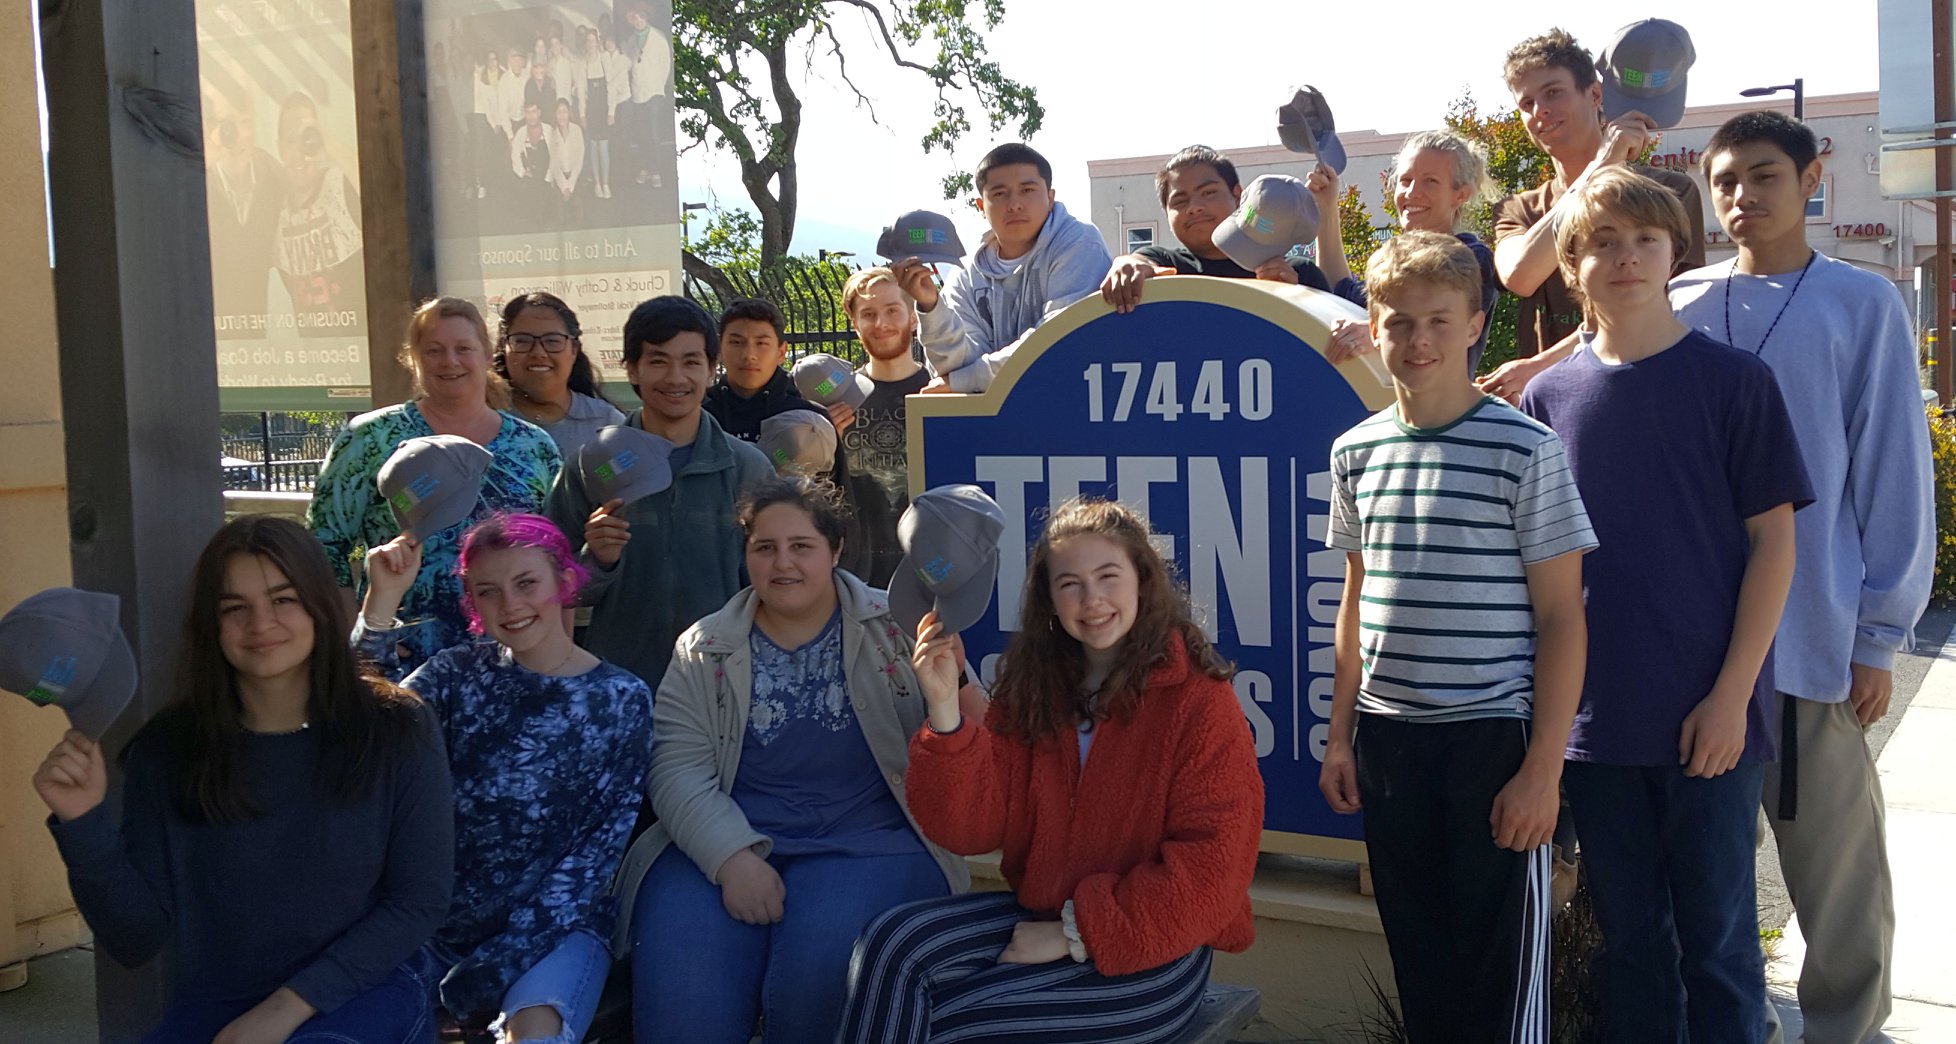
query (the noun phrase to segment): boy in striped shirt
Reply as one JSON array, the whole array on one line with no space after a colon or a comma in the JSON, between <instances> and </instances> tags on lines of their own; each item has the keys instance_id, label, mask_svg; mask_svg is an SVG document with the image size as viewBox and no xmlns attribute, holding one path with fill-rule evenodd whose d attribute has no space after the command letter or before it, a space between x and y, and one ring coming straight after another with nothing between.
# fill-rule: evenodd
<instances>
[{"instance_id":1,"label":"boy in striped shirt","mask_svg":"<svg viewBox=\"0 0 1956 1044\"><path fill-rule=\"evenodd\" d=\"M1334 699L1319 787L1336 811L1366 810L1365 840L1409 1042L1538 1042L1546 1040L1550 840L1557 818L1564 746L1582 684L1586 643L1580 560L1596 543L1555 433L1472 385L1464 357L1479 335L1481 270L1473 254L1451 235L1408 231L1381 247L1366 266L1371 333L1395 382L1396 403L1341 435L1332 448L1333 499L1328 545L1348 552L1344 595L1337 620Z\"/></svg>"}]
</instances>

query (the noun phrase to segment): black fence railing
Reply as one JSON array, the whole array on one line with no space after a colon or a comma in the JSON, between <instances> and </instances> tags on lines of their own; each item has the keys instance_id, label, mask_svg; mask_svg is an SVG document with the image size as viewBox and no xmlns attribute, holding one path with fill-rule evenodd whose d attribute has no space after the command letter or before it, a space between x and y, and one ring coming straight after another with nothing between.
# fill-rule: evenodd
<instances>
[{"instance_id":1,"label":"black fence railing","mask_svg":"<svg viewBox=\"0 0 1956 1044\"><path fill-rule=\"evenodd\" d=\"M259 463L225 463L222 469L225 489L276 492L302 492L309 493L313 490L322 459L274 461L268 465Z\"/></svg>"},{"instance_id":2,"label":"black fence railing","mask_svg":"<svg viewBox=\"0 0 1956 1044\"><path fill-rule=\"evenodd\" d=\"M284 492L310 492L322 463L344 419L334 414L272 412L223 415L220 436L221 467L226 490Z\"/></svg>"},{"instance_id":3,"label":"black fence railing","mask_svg":"<svg viewBox=\"0 0 1956 1044\"><path fill-rule=\"evenodd\" d=\"M716 280L701 280L689 273L683 281L687 295L716 316L736 298L763 298L780 307L786 320L789 364L807 354L826 353L857 363L864 361L861 347L853 332L842 302L842 288L855 269L836 261L808 262L793 258L774 270L763 272L746 267L730 266L719 269Z\"/></svg>"}]
</instances>

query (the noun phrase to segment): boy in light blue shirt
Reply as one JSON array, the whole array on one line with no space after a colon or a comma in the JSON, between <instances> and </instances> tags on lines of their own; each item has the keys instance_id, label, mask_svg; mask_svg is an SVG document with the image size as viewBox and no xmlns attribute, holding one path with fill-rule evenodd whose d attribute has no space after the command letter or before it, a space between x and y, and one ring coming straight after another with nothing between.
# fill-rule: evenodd
<instances>
[{"instance_id":1,"label":"boy in light blue shirt","mask_svg":"<svg viewBox=\"0 0 1956 1044\"><path fill-rule=\"evenodd\" d=\"M1799 980L1799 999L1808 1041L1863 1041L1877 1034L1889 1012L1894 913L1881 788L1862 732L1888 709L1895 652L1907 647L1931 591L1936 541L1930 454L1912 331L1901 296L1888 279L1813 251L1806 243L1806 203L1822 174L1816 141L1808 127L1780 113L1744 113L1717 129L1702 159L1714 211L1739 250L1735 259L1684 273L1670 283L1670 302L1685 323L1757 357L1771 370L1786 401L1816 499L1795 516L1796 565L1772 660L1780 722L1781 761L1765 773L1764 802L1807 949Z\"/></svg>"}]
</instances>

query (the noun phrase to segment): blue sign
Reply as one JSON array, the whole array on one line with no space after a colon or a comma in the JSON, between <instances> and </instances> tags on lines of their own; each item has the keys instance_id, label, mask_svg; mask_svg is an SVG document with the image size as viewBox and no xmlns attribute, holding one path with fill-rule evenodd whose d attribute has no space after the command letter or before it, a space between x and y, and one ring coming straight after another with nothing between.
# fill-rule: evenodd
<instances>
[{"instance_id":1,"label":"blue sign","mask_svg":"<svg viewBox=\"0 0 1956 1044\"><path fill-rule=\"evenodd\" d=\"M1360 822L1331 812L1316 788L1332 698L1333 628L1342 592L1344 553L1327 549L1330 444L1339 434L1392 401L1391 385L1375 356L1333 367L1320 353L1334 319L1364 319L1361 310L1328 294L1274 283L1187 276L1151 280L1136 311L1117 315L1097 295L1067 308L1029 336L983 395L912 397L908 406L912 494L947 483L974 482L998 500L1007 518L997 590L985 617L962 637L987 682L1017 623L1028 551L1048 510L1080 495L1116 497L1148 518L1189 589L1198 620L1237 670L1234 686L1252 730L1266 788L1266 848L1355 856ZM1330 846L1287 843L1287 838L1335 839Z\"/></svg>"}]
</instances>

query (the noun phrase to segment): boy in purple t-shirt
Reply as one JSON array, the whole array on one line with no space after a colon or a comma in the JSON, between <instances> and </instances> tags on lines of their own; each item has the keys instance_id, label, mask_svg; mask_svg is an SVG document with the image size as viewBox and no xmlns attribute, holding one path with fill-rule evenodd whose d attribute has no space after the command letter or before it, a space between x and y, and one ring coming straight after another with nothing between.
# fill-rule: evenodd
<instances>
[{"instance_id":1,"label":"boy in purple t-shirt","mask_svg":"<svg viewBox=\"0 0 1956 1044\"><path fill-rule=\"evenodd\" d=\"M1539 375L1523 393L1523 410L1560 434L1601 547L1584 560L1590 642L1584 690L1569 741L1564 779L1604 940L1595 965L1607 1041L1763 1042L1767 1031L1762 954L1758 946L1753 853L1763 766L1774 754L1766 715L1773 691L1768 657L1795 565L1793 510L1813 500L1789 416L1772 372L1760 361L1684 327L1670 311L1665 284L1690 235L1683 207L1669 189L1625 168L1597 170L1566 207L1556 244L1563 275L1585 300L1596 331L1570 358Z\"/></svg>"}]
</instances>

